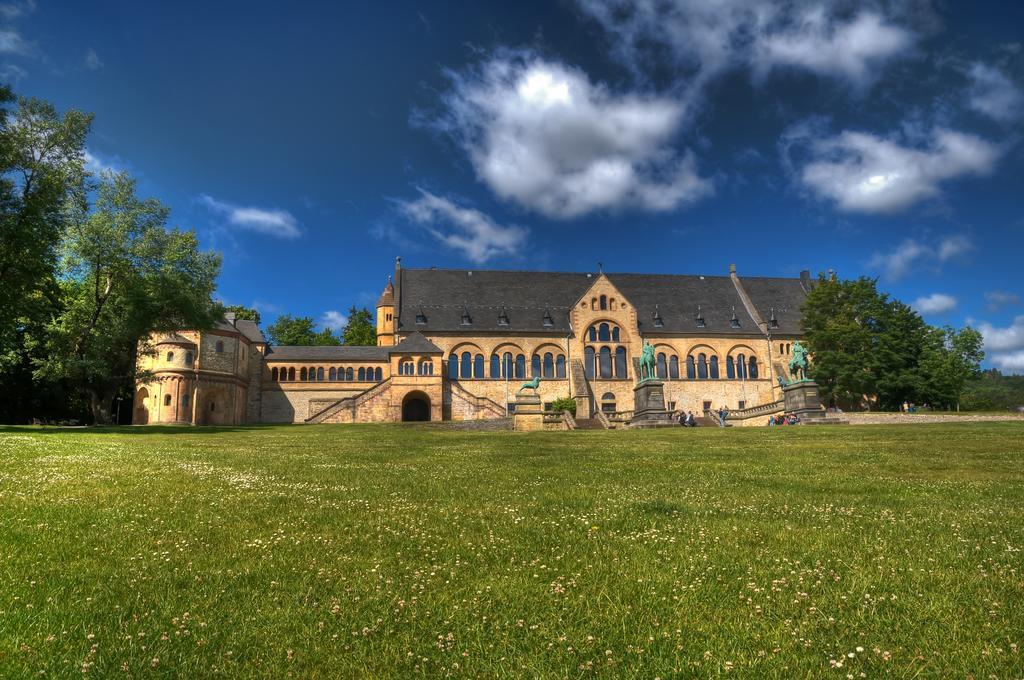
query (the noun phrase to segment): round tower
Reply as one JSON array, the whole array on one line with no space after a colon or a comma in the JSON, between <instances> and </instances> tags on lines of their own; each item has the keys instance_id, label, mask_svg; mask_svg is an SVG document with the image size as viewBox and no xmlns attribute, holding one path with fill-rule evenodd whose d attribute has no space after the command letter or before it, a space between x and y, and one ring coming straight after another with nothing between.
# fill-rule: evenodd
<instances>
[{"instance_id":1,"label":"round tower","mask_svg":"<svg viewBox=\"0 0 1024 680\"><path fill-rule=\"evenodd\" d=\"M376 329L378 346L393 346L395 342L395 328L397 323L394 288L390 275L388 281L376 305Z\"/></svg>"}]
</instances>

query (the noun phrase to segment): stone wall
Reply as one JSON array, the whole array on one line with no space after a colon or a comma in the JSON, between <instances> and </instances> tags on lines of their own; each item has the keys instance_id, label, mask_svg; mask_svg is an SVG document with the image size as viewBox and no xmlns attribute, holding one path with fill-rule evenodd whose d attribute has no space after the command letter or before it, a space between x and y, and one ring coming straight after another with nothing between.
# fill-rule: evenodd
<instances>
[{"instance_id":1,"label":"stone wall","mask_svg":"<svg viewBox=\"0 0 1024 680\"><path fill-rule=\"evenodd\" d=\"M290 383L284 386L274 383L264 384L261 396L261 422L270 423L301 423L324 407L346 397L354 396L363 392L366 388L341 388L335 383Z\"/></svg>"}]
</instances>

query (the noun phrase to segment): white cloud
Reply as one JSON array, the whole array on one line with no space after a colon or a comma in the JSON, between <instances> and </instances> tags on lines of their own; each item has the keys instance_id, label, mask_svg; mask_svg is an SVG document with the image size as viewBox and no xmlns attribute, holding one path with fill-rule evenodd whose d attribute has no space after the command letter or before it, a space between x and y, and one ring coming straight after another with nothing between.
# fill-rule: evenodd
<instances>
[{"instance_id":1,"label":"white cloud","mask_svg":"<svg viewBox=\"0 0 1024 680\"><path fill-rule=\"evenodd\" d=\"M334 310L328 310L323 313L319 323L321 327L330 329L336 332L342 331L348 323L348 317L340 311Z\"/></svg>"},{"instance_id":2,"label":"white cloud","mask_svg":"<svg viewBox=\"0 0 1024 680\"><path fill-rule=\"evenodd\" d=\"M951 295L940 293L936 293L926 296L920 297L911 305L915 310L922 314L931 314L938 315L947 313L952 311L957 307L958 303L957 299Z\"/></svg>"},{"instance_id":3,"label":"white cloud","mask_svg":"<svg viewBox=\"0 0 1024 680\"><path fill-rule=\"evenodd\" d=\"M938 196L942 182L965 176L987 174L992 170L1000 154L998 147L977 136L940 128L931 131L925 145L907 146L892 138L886 138L863 132L845 131L835 136L823 137L811 133L815 126L794 126L783 138L781 145L786 156L795 146L806 151L807 157L803 166L796 173L802 185L820 198L833 201L843 211L868 213L896 213L924 200Z\"/></svg>"},{"instance_id":4,"label":"white cloud","mask_svg":"<svg viewBox=\"0 0 1024 680\"><path fill-rule=\"evenodd\" d=\"M90 47L87 51L83 59L83 68L90 71L94 71L102 68L103 63L96 51Z\"/></svg>"},{"instance_id":5,"label":"white cloud","mask_svg":"<svg viewBox=\"0 0 1024 680\"><path fill-rule=\"evenodd\" d=\"M23 68L15 64L7 63L0 66L0 81L16 84L28 75L27 71Z\"/></svg>"},{"instance_id":6,"label":"white cloud","mask_svg":"<svg viewBox=\"0 0 1024 680\"><path fill-rule=\"evenodd\" d=\"M115 159L102 158L94 152L87 149L83 152L84 165L86 170L91 174L98 175L105 173L115 173L121 170L120 163Z\"/></svg>"},{"instance_id":7,"label":"white cloud","mask_svg":"<svg viewBox=\"0 0 1024 680\"><path fill-rule=\"evenodd\" d=\"M908 238L893 250L883 253L875 253L868 262L868 268L882 271L887 278L894 280L901 279L920 264L925 262L938 266L969 252L975 246L967 236L953 235L944 238L934 244Z\"/></svg>"},{"instance_id":8,"label":"white cloud","mask_svg":"<svg viewBox=\"0 0 1024 680\"><path fill-rule=\"evenodd\" d=\"M421 197L415 201L399 202L400 211L411 221L425 228L429 233L446 246L463 254L474 263L482 263L498 256L515 256L521 252L527 240L528 230L515 225L505 226L499 225L486 215L475 209L461 207L447 199L420 189Z\"/></svg>"},{"instance_id":9,"label":"white cloud","mask_svg":"<svg viewBox=\"0 0 1024 680\"><path fill-rule=\"evenodd\" d=\"M919 36L899 23L925 25L918 17L903 17L899 1L875 8L873 3L859 3L861 11L849 13L850 4L834 0L826 2L759 0L671 0L660 2L649 0L578 0L578 4L609 33L617 55L639 75L648 70L650 60L666 51L676 66L686 74L695 90L729 69L748 67L759 77L779 68L797 68L820 75L838 78L860 89L872 83L887 62L912 50Z\"/></svg>"},{"instance_id":10,"label":"white cloud","mask_svg":"<svg viewBox=\"0 0 1024 680\"><path fill-rule=\"evenodd\" d=\"M1016 317L1008 327L998 327L986 322L978 323L978 329L984 337L984 348L987 356L998 369L1011 373L1024 373L1024 315Z\"/></svg>"},{"instance_id":11,"label":"white cloud","mask_svg":"<svg viewBox=\"0 0 1024 680\"><path fill-rule=\"evenodd\" d=\"M249 206L241 206L217 200L206 194L199 196L200 202L214 212L225 216L230 224L236 227L276 237L289 239L298 238L301 234L296 218L287 211L279 209L271 209Z\"/></svg>"},{"instance_id":12,"label":"white cloud","mask_svg":"<svg viewBox=\"0 0 1024 680\"><path fill-rule=\"evenodd\" d=\"M9 28L0 29L0 53L26 55L30 53L30 46L21 36L17 31Z\"/></svg>"},{"instance_id":13,"label":"white cloud","mask_svg":"<svg viewBox=\"0 0 1024 680\"><path fill-rule=\"evenodd\" d=\"M453 137L467 152L478 177L503 199L509 200L553 218L572 218L596 211L633 207L655 211L669 210L711 194L711 183L698 175L693 154L676 152L672 146L683 120L685 106L674 98L614 93L579 70L526 53L501 52L476 69L461 74L451 73L452 88L444 97L445 112L435 125Z\"/></svg>"},{"instance_id":14,"label":"white cloud","mask_svg":"<svg viewBox=\"0 0 1024 680\"><path fill-rule=\"evenodd\" d=\"M996 312L1006 307L1019 305L1021 302L1021 298L1018 294L1006 291L996 290L985 292L984 297L988 303L987 307L989 311Z\"/></svg>"},{"instance_id":15,"label":"white cloud","mask_svg":"<svg viewBox=\"0 0 1024 680\"><path fill-rule=\"evenodd\" d=\"M7 20L13 20L30 13L35 9L36 4L34 0L25 0L21 2L10 2L0 3L0 17Z\"/></svg>"},{"instance_id":16,"label":"white cloud","mask_svg":"<svg viewBox=\"0 0 1024 680\"><path fill-rule=\"evenodd\" d=\"M1024 111L1024 94L1001 70L976 61L967 72L971 82L967 94L970 108L997 121L1010 122L1020 117Z\"/></svg>"}]
</instances>

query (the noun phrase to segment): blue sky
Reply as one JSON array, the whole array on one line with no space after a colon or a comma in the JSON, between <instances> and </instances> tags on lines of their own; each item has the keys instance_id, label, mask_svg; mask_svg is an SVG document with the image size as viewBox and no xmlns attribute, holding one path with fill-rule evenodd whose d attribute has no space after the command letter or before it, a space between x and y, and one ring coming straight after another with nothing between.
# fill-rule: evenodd
<instances>
[{"instance_id":1,"label":"blue sky","mask_svg":"<svg viewBox=\"0 0 1024 680\"><path fill-rule=\"evenodd\" d=\"M37 2L0 3L0 73L20 92L97 114L88 146L90 166L127 169L140 178L141 189L172 206L174 223L197 230L203 244L225 254L219 294L227 302L258 306L267 320L285 311L336 323L351 304L372 305L399 255L407 266L524 268L663 272L722 274L735 262L741 274L796 276L801 269L880 277L882 288L915 305L933 324L975 324L985 332L991 365L1024 373L1023 203L1024 3L836 2L573 0L503 3Z\"/></svg>"}]
</instances>

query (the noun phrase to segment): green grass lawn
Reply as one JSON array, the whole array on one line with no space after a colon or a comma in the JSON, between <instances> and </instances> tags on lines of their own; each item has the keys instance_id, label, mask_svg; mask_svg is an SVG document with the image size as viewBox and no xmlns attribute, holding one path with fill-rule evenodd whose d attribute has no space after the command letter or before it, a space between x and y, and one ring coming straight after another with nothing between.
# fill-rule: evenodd
<instances>
[{"instance_id":1,"label":"green grass lawn","mask_svg":"<svg viewBox=\"0 0 1024 680\"><path fill-rule=\"evenodd\" d=\"M914 426L758 428L515 434L394 426L293 426L226 429L129 428L115 431L0 428L0 676L203 676L325 677L455 676L655 677L720 675L794 677L1022 677L1024 671L1024 423L960 424Z\"/></svg>"}]
</instances>

